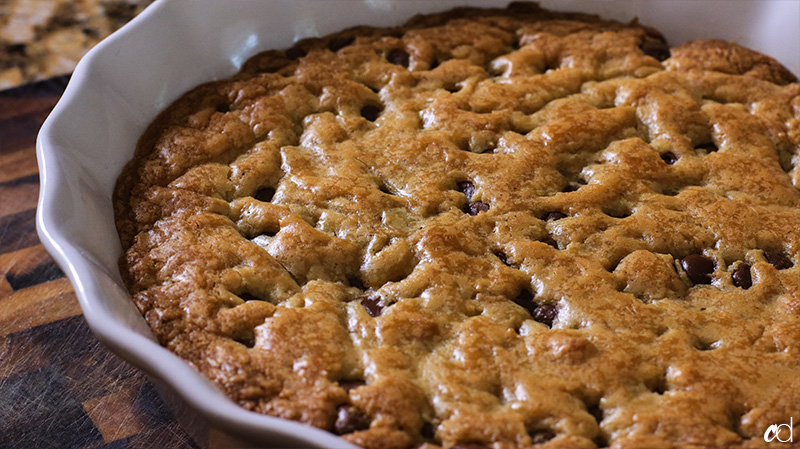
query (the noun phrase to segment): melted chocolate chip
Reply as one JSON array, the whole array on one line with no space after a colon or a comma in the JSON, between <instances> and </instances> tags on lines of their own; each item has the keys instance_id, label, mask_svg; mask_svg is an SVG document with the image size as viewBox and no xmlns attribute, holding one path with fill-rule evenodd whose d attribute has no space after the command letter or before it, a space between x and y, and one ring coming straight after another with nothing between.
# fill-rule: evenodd
<instances>
[{"instance_id":1,"label":"melted chocolate chip","mask_svg":"<svg viewBox=\"0 0 800 449\"><path fill-rule=\"evenodd\" d=\"M673 165L677 162L678 158L679 157L672 152L667 152L660 155L660 156L663 161L669 165Z\"/></svg>"},{"instance_id":2,"label":"melted chocolate chip","mask_svg":"<svg viewBox=\"0 0 800 449\"><path fill-rule=\"evenodd\" d=\"M355 41L355 38L351 36L349 37L339 37L334 38L330 41L327 48L333 52L336 52L341 49L351 44Z\"/></svg>"},{"instance_id":3,"label":"melted chocolate chip","mask_svg":"<svg viewBox=\"0 0 800 449\"><path fill-rule=\"evenodd\" d=\"M734 285L741 288L745 289L749 289L752 285L751 270L751 265L744 263L739 264L732 274L732 280Z\"/></svg>"},{"instance_id":4,"label":"melted chocolate chip","mask_svg":"<svg viewBox=\"0 0 800 449\"><path fill-rule=\"evenodd\" d=\"M557 310L555 306L550 304L536 302L532 293L528 289L523 289L514 301L517 304L526 309L534 320L551 328L552 324L557 315Z\"/></svg>"},{"instance_id":5,"label":"melted chocolate chip","mask_svg":"<svg viewBox=\"0 0 800 449\"><path fill-rule=\"evenodd\" d=\"M473 216L477 215L482 212L488 212L490 208L488 204L480 201L472 201L465 205L464 212L469 214Z\"/></svg>"},{"instance_id":6,"label":"melted chocolate chip","mask_svg":"<svg viewBox=\"0 0 800 449\"><path fill-rule=\"evenodd\" d=\"M381 315L384 307L380 305L380 298L376 296L364 296L359 298L361 305L365 308L369 315L373 317L377 317Z\"/></svg>"},{"instance_id":7,"label":"melted chocolate chip","mask_svg":"<svg viewBox=\"0 0 800 449\"><path fill-rule=\"evenodd\" d=\"M669 47L665 42L658 40L652 40L648 39L643 42L640 46L640 48L645 55L655 58L659 61L663 61L670 57L670 51Z\"/></svg>"},{"instance_id":8,"label":"melted chocolate chip","mask_svg":"<svg viewBox=\"0 0 800 449\"><path fill-rule=\"evenodd\" d=\"M529 434L531 438L533 444L542 444L553 439L556 435L552 432L547 430L539 430L541 431L530 432Z\"/></svg>"},{"instance_id":9,"label":"melted chocolate chip","mask_svg":"<svg viewBox=\"0 0 800 449\"><path fill-rule=\"evenodd\" d=\"M764 255L765 259L777 269L780 270L791 268L793 264L791 260L783 254L777 251L764 251Z\"/></svg>"},{"instance_id":10,"label":"melted chocolate chip","mask_svg":"<svg viewBox=\"0 0 800 449\"><path fill-rule=\"evenodd\" d=\"M713 260L702 255L697 254L693 254L683 258L681 261L681 265L689 278L694 284L710 284L711 282L710 274L714 271L715 267Z\"/></svg>"},{"instance_id":11,"label":"melted chocolate chip","mask_svg":"<svg viewBox=\"0 0 800 449\"><path fill-rule=\"evenodd\" d=\"M226 103L223 103L216 106L215 110L220 113L226 113L230 111L230 105Z\"/></svg>"},{"instance_id":12,"label":"melted chocolate chip","mask_svg":"<svg viewBox=\"0 0 800 449\"><path fill-rule=\"evenodd\" d=\"M372 105L367 105L362 107L360 111L361 116L367 120L373 122L377 119L381 112L381 110L378 106Z\"/></svg>"},{"instance_id":13,"label":"melted chocolate chip","mask_svg":"<svg viewBox=\"0 0 800 449\"><path fill-rule=\"evenodd\" d=\"M542 219L547 222L559 220L567 217L567 214L557 211L550 211L545 214Z\"/></svg>"},{"instance_id":14,"label":"melted chocolate chip","mask_svg":"<svg viewBox=\"0 0 800 449\"><path fill-rule=\"evenodd\" d=\"M258 190L252 197L262 202L270 202L273 198L276 190L270 187L266 187Z\"/></svg>"},{"instance_id":15,"label":"melted chocolate chip","mask_svg":"<svg viewBox=\"0 0 800 449\"><path fill-rule=\"evenodd\" d=\"M473 183L469 181L463 181L457 183L457 190L465 195L468 200L471 199L475 192L475 187Z\"/></svg>"},{"instance_id":16,"label":"melted chocolate chip","mask_svg":"<svg viewBox=\"0 0 800 449\"><path fill-rule=\"evenodd\" d=\"M285 49L285 54L288 59L293 60L306 56L307 52L306 50L298 46L294 46L286 50Z\"/></svg>"},{"instance_id":17,"label":"melted chocolate chip","mask_svg":"<svg viewBox=\"0 0 800 449\"><path fill-rule=\"evenodd\" d=\"M335 432L340 435L352 433L360 430L364 430L369 428L371 422L368 416L357 408L353 406L343 406L338 409L337 416L334 426Z\"/></svg>"},{"instance_id":18,"label":"melted chocolate chip","mask_svg":"<svg viewBox=\"0 0 800 449\"><path fill-rule=\"evenodd\" d=\"M387 54L386 58L390 63L401 66L407 68L409 67L410 59L410 55L405 51L401 49L393 49Z\"/></svg>"},{"instance_id":19,"label":"melted chocolate chip","mask_svg":"<svg viewBox=\"0 0 800 449\"><path fill-rule=\"evenodd\" d=\"M535 311L531 314L534 320L547 326L552 328L552 324L555 319L557 315L557 310L555 306L550 304L542 303L536 307Z\"/></svg>"}]
</instances>

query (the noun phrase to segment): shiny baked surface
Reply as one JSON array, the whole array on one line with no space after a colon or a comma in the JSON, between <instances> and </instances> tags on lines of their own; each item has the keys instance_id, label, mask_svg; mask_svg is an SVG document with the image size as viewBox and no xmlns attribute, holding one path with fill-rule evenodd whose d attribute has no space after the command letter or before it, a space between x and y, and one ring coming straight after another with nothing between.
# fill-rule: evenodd
<instances>
[{"instance_id":1,"label":"shiny baked surface","mask_svg":"<svg viewBox=\"0 0 800 449\"><path fill-rule=\"evenodd\" d=\"M238 76L198 87L171 106L150 127L116 189L117 224L127 253L121 267L135 301L161 342L194 365L245 408L326 428L363 447L543 447L560 448L761 447L766 428L800 414L800 361L798 357L800 286L796 264L800 241L800 196L795 154L800 144L800 84L774 60L733 44L706 40L668 50L656 31L580 15L560 15L517 4L510 10L465 10L413 19L405 27L389 29L358 28L251 58Z\"/></svg>"}]
</instances>

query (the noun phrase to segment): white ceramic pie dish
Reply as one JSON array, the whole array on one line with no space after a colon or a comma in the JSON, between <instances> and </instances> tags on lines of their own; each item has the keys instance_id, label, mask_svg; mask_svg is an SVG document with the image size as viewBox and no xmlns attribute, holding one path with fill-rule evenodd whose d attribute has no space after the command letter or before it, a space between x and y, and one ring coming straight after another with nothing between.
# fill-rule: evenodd
<instances>
[{"instance_id":1,"label":"white ceramic pie dish","mask_svg":"<svg viewBox=\"0 0 800 449\"><path fill-rule=\"evenodd\" d=\"M289 47L297 38L325 34L358 24L397 25L416 13L434 12L460 5L484 5L505 6L506 1L446 0L238 0L228 1L162 0L92 50L78 65L63 97L38 134L37 151L42 184L37 219L40 239L71 280L88 323L95 335L115 352L166 385L206 421L260 447L354 447L329 433L293 422L260 415L241 409L178 357L159 346L122 284L116 264L122 252L115 228L111 196L119 172L132 155L138 138L157 113L186 91L200 83L232 75L247 58L260 50ZM715 36L734 40L774 56L796 73L800 73L800 2L726 0L661 2L640 0L541 1L547 8L601 13L606 17L627 21L638 15L641 21L662 30L673 45L682 41ZM710 32L704 19L714 12L716 32ZM736 10L730 14L719 14L723 2L725 11Z\"/></svg>"}]
</instances>

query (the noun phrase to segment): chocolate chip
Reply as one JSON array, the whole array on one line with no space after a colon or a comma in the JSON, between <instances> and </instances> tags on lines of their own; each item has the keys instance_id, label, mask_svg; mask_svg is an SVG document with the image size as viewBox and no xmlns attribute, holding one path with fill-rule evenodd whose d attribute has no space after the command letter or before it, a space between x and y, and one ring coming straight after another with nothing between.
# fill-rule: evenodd
<instances>
[{"instance_id":1,"label":"chocolate chip","mask_svg":"<svg viewBox=\"0 0 800 449\"><path fill-rule=\"evenodd\" d=\"M367 120L373 122L377 119L381 112L381 110L378 106L372 105L367 105L362 107L360 111L361 116Z\"/></svg>"},{"instance_id":2,"label":"chocolate chip","mask_svg":"<svg viewBox=\"0 0 800 449\"><path fill-rule=\"evenodd\" d=\"M407 68L409 67L410 59L410 55L405 51L401 49L393 49L387 54L386 58L390 63L401 66Z\"/></svg>"},{"instance_id":3,"label":"chocolate chip","mask_svg":"<svg viewBox=\"0 0 800 449\"><path fill-rule=\"evenodd\" d=\"M672 152L666 152L660 155L660 156L663 161L669 165L672 165L676 163L679 157Z\"/></svg>"},{"instance_id":4,"label":"chocolate chip","mask_svg":"<svg viewBox=\"0 0 800 449\"><path fill-rule=\"evenodd\" d=\"M732 280L734 285L744 289L748 289L752 286L751 269L750 264L743 263L739 264L732 274Z\"/></svg>"},{"instance_id":5,"label":"chocolate chip","mask_svg":"<svg viewBox=\"0 0 800 449\"><path fill-rule=\"evenodd\" d=\"M670 50L668 45L664 42L660 40L653 40L649 39L641 43L640 48L645 55L655 58L659 61L663 61L670 57Z\"/></svg>"},{"instance_id":6,"label":"chocolate chip","mask_svg":"<svg viewBox=\"0 0 800 449\"><path fill-rule=\"evenodd\" d=\"M380 298L376 296L364 296L359 298L361 305L365 308L369 315L373 317L377 317L382 314L383 306L380 305Z\"/></svg>"},{"instance_id":7,"label":"chocolate chip","mask_svg":"<svg viewBox=\"0 0 800 449\"><path fill-rule=\"evenodd\" d=\"M215 110L220 113L226 113L230 111L230 105L226 103L223 103L216 106Z\"/></svg>"},{"instance_id":8,"label":"chocolate chip","mask_svg":"<svg viewBox=\"0 0 800 449\"><path fill-rule=\"evenodd\" d=\"M780 270L791 268L793 266L793 262L787 257L783 254L777 251L764 251L764 255L765 259L777 269Z\"/></svg>"},{"instance_id":9,"label":"chocolate chip","mask_svg":"<svg viewBox=\"0 0 800 449\"><path fill-rule=\"evenodd\" d=\"M555 306L550 304L536 302L532 293L528 289L523 289L515 299L514 302L520 306L526 309L534 320L551 328L552 324L557 315L557 310Z\"/></svg>"},{"instance_id":10,"label":"chocolate chip","mask_svg":"<svg viewBox=\"0 0 800 449\"><path fill-rule=\"evenodd\" d=\"M341 37L336 37L331 40L328 45L328 49L332 51L332 52L336 52L341 49L351 44L355 41L355 38L351 36L349 37L345 37L339 36Z\"/></svg>"},{"instance_id":11,"label":"chocolate chip","mask_svg":"<svg viewBox=\"0 0 800 449\"><path fill-rule=\"evenodd\" d=\"M343 406L338 409L337 416L334 427L336 433L339 435L347 434L362 430L368 429L371 421L367 415L354 406Z\"/></svg>"},{"instance_id":12,"label":"chocolate chip","mask_svg":"<svg viewBox=\"0 0 800 449\"><path fill-rule=\"evenodd\" d=\"M710 284L711 282L710 274L714 271L715 267L713 260L702 255L697 254L693 254L683 258L681 261L681 265L689 278L694 284Z\"/></svg>"},{"instance_id":13,"label":"chocolate chip","mask_svg":"<svg viewBox=\"0 0 800 449\"><path fill-rule=\"evenodd\" d=\"M252 197L263 202L270 202L273 198L275 193L275 189L269 187L265 187L258 190Z\"/></svg>"},{"instance_id":14,"label":"chocolate chip","mask_svg":"<svg viewBox=\"0 0 800 449\"><path fill-rule=\"evenodd\" d=\"M352 390L360 387L366 384L363 380L339 380L339 386L347 392L349 393Z\"/></svg>"},{"instance_id":15,"label":"chocolate chip","mask_svg":"<svg viewBox=\"0 0 800 449\"><path fill-rule=\"evenodd\" d=\"M569 183L571 184L567 184L563 189L562 192L573 192L578 190L581 186L580 184L574 183Z\"/></svg>"},{"instance_id":16,"label":"chocolate chip","mask_svg":"<svg viewBox=\"0 0 800 449\"><path fill-rule=\"evenodd\" d=\"M477 215L482 212L488 212L490 208L488 204L480 201L473 201L468 203L465 207L464 212L469 214L473 216Z\"/></svg>"},{"instance_id":17,"label":"chocolate chip","mask_svg":"<svg viewBox=\"0 0 800 449\"><path fill-rule=\"evenodd\" d=\"M293 60L306 56L307 52L306 50L298 46L294 46L286 50L285 49L285 54L288 59Z\"/></svg>"},{"instance_id":18,"label":"chocolate chip","mask_svg":"<svg viewBox=\"0 0 800 449\"><path fill-rule=\"evenodd\" d=\"M713 143L706 143L695 148L704 150L708 153L716 152L718 151L718 147Z\"/></svg>"},{"instance_id":19,"label":"chocolate chip","mask_svg":"<svg viewBox=\"0 0 800 449\"><path fill-rule=\"evenodd\" d=\"M462 181L457 183L457 191L464 193L468 200L471 199L475 192L475 187L473 183L469 181Z\"/></svg>"},{"instance_id":20,"label":"chocolate chip","mask_svg":"<svg viewBox=\"0 0 800 449\"><path fill-rule=\"evenodd\" d=\"M547 222L559 220L567 217L567 214L557 211L550 211L545 214L542 219Z\"/></svg>"},{"instance_id":21,"label":"chocolate chip","mask_svg":"<svg viewBox=\"0 0 800 449\"><path fill-rule=\"evenodd\" d=\"M550 304L542 303L536 307L535 311L531 314L534 320L547 326L552 328L552 324L555 319L557 315L557 310L555 306Z\"/></svg>"}]
</instances>

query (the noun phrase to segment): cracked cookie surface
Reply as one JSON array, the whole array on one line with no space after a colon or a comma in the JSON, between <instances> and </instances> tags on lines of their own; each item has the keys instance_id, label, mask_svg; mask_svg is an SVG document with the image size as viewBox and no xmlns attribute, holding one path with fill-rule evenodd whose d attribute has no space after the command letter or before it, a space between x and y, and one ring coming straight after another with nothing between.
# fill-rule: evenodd
<instances>
[{"instance_id":1,"label":"cracked cookie surface","mask_svg":"<svg viewBox=\"0 0 800 449\"><path fill-rule=\"evenodd\" d=\"M800 274L797 265L800 248L800 83L773 59L722 40L696 42L669 49L655 30L579 14L552 13L529 4L514 4L506 10L461 9L414 19L398 28L359 27L252 57L235 77L199 86L175 102L148 129L116 186L115 211L125 254L120 266L134 300L162 344L182 356L244 408L321 427L365 448L457 447L640 448L770 447L762 438L767 426L800 416Z\"/></svg>"}]
</instances>

